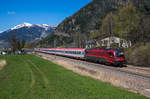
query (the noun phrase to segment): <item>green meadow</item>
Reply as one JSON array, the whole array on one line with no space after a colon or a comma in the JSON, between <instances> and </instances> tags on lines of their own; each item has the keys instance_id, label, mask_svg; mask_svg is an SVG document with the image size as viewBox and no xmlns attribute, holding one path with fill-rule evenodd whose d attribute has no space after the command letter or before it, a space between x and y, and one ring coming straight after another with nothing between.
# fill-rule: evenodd
<instances>
[{"instance_id":1,"label":"green meadow","mask_svg":"<svg viewBox=\"0 0 150 99\"><path fill-rule=\"evenodd\" d=\"M0 99L149 99L144 96L127 91L113 86L111 84L102 82L97 80L95 80L89 77L85 77L75 73L62 67L58 65L38 57L34 55L2 55L1 57L0 55L0 60L6 60L7 63L1 71L0 69Z\"/></svg>"}]
</instances>

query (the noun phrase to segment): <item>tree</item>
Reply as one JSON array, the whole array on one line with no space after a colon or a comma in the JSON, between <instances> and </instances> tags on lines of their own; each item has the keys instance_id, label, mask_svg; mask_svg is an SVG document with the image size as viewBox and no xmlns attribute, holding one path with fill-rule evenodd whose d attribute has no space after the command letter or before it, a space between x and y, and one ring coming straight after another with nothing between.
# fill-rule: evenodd
<instances>
[{"instance_id":1,"label":"tree","mask_svg":"<svg viewBox=\"0 0 150 99\"><path fill-rule=\"evenodd\" d=\"M150 31L150 1L148 0L141 0L139 3L139 7L137 8L139 12L138 11L139 15L140 18L139 19L139 24L137 28L138 29L135 29L129 32L131 33L127 34L130 36L133 41L133 43L138 43L136 42L140 43L142 42L145 46L147 41L148 43L150 40L150 33L149 35Z\"/></svg>"},{"instance_id":2,"label":"tree","mask_svg":"<svg viewBox=\"0 0 150 99\"><path fill-rule=\"evenodd\" d=\"M112 13L113 12L110 13L106 16L102 22L102 27L101 25L100 31L101 35L105 35L103 34L110 36L113 34L114 21L114 17Z\"/></svg>"},{"instance_id":3,"label":"tree","mask_svg":"<svg viewBox=\"0 0 150 99\"><path fill-rule=\"evenodd\" d=\"M127 39L128 33L130 33L130 31L131 31L138 28L139 24L139 22L140 18L136 12L136 8L132 5L134 4L129 4L128 6L121 8L117 14L114 18L114 26L115 24L114 28L114 32L122 38Z\"/></svg>"},{"instance_id":4,"label":"tree","mask_svg":"<svg viewBox=\"0 0 150 99\"><path fill-rule=\"evenodd\" d=\"M141 13L145 15L150 15L150 0L141 0L138 5L138 9L140 12Z\"/></svg>"},{"instance_id":5,"label":"tree","mask_svg":"<svg viewBox=\"0 0 150 99\"><path fill-rule=\"evenodd\" d=\"M97 30L93 30L95 31L91 31L89 37L90 40L94 39L100 35L100 32Z\"/></svg>"},{"instance_id":6,"label":"tree","mask_svg":"<svg viewBox=\"0 0 150 99\"><path fill-rule=\"evenodd\" d=\"M104 18L102 22L102 27L101 25L100 30L91 31L89 38L92 39L103 36L105 35L110 36L113 34L113 29L114 23L113 19L114 21L114 15L111 13L113 12L110 13Z\"/></svg>"},{"instance_id":7,"label":"tree","mask_svg":"<svg viewBox=\"0 0 150 99\"><path fill-rule=\"evenodd\" d=\"M148 43L150 40L149 41L150 37L150 33L149 35L150 31L150 1L149 0L145 0L141 2L144 2L141 4L143 4L141 8L142 10L141 14L142 16L140 20L140 25L141 39L140 39L144 44L145 46L147 41Z\"/></svg>"},{"instance_id":8,"label":"tree","mask_svg":"<svg viewBox=\"0 0 150 99\"><path fill-rule=\"evenodd\" d=\"M12 48L13 52L18 51L16 50L21 51L22 51L22 48L24 48L25 42L24 40L20 40L16 37L17 36L13 34L9 36L8 39L9 42Z\"/></svg>"},{"instance_id":9,"label":"tree","mask_svg":"<svg viewBox=\"0 0 150 99\"><path fill-rule=\"evenodd\" d=\"M17 50L18 39L17 38L15 35L10 35L8 38L8 40L10 44L12 47L13 52Z\"/></svg>"},{"instance_id":10,"label":"tree","mask_svg":"<svg viewBox=\"0 0 150 99\"><path fill-rule=\"evenodd\" d=\"M143 16L140 20L139 32L138 30L139 34L139 41L144 43L145 46L147 41L148 43L150 40L150 18Z\"/></svg>"}]
</instances>

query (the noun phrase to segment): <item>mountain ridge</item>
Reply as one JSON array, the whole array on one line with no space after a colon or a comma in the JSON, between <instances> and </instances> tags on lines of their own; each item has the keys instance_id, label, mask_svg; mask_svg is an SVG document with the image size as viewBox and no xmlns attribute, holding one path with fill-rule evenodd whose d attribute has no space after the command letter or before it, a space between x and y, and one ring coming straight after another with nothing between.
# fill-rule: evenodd
<instances>
[{"instance_id":1,"label":"mountain ridge","mask_svg":"<svg viewBox=\"0 0 150 99\"><path fill-rule=\"evenodd\" d=\"M106 16L108 13L117 11L120 8L125 6L130 3L132 3L136 6L134 7L139 7L142 1L143 0L94 0L88 4L75 13L71 16L68 17L61 22L54 31L54 32L47 37L39 43L41 44L47 42L54 47L54 41L57 37L56 45L60 46L65 45L70 43L70 45L73 43L79 43L79 38L80 40L81 38L80 43L84 43L84 47L89 37L89 33L90 35L91 31L98 30L100 29L102 22L102 21ZM75 46L78 47L80 46Z\"/></svg>"},{"instance_id":2,"label":"mountain ridge","mask_svg":"<svg viewBox=\"0 0 150 99\"><path fill-rule=\"evenodd\" d=\"M13 27L1 33L0 34L0 42L6 42L4 43L8 42L8 38L12 35L15 35L18 39L23 40L27 42L29 41L33 41L39 39L41 39L47 37L50 33L54 31L56 27L52 26L48 26L47 24L32 24L24 22L23 24L20 24ZM0 45L1 47L1 43Z\"/></svg>"}]
</instances>

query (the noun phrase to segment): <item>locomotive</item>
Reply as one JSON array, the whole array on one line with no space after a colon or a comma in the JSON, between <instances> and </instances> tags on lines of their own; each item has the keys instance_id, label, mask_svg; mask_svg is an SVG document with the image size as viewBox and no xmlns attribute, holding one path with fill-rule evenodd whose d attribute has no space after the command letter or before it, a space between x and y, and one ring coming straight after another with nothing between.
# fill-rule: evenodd
<instances>
[{"instance_id":1,"label":"locomotive","mask_svg":"<svg viewBox=\"0 0 150 99\"><path fill-rule=\"evenodd\" d=\"M101 63L107 63L117 65L122 65L126 64L124 53L123 51L116 49L91 49L75 48L35 48L36 53L37 52L40 52L45 53L58 55L70 57L81 59L90 60Z\"/></svg>"}]
</instances>

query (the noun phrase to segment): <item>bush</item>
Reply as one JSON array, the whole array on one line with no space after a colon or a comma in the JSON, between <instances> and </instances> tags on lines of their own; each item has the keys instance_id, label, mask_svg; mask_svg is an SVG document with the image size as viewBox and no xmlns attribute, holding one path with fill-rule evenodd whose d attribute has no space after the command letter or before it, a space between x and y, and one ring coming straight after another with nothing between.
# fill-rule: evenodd
<instances>
[{"instance_id":1,"label":"bush","mask_svg":"<svg viewBox=\"0 0 150 99\"><path fill-rule=\"evenodd\" d=\"M133 65L142 66L146 66L150 67L150 43L146 45L145 46L140 44L135 44L137 45L132 48L126 49L125 52L125 56L127 60L128 63Z\"/></svg>"}]
</instances>

